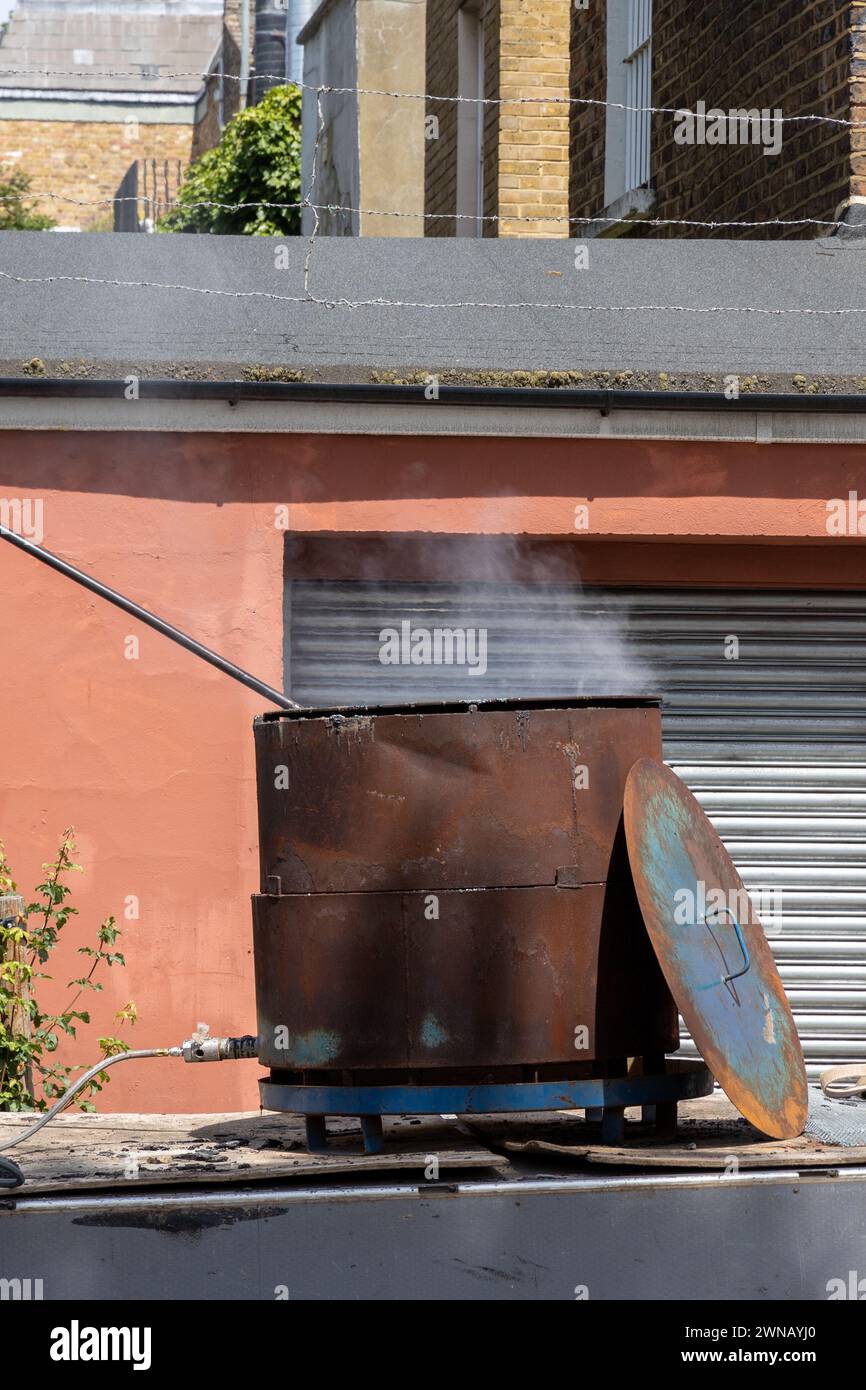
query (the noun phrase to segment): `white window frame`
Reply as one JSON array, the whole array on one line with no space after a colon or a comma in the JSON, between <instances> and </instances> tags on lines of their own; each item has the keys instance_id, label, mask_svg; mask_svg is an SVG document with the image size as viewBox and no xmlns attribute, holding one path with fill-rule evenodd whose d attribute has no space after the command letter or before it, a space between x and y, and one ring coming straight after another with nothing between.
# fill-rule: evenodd
<instances>
[{"instance_id":1,"label":"white window frame","mask_svg":"<svg viewBox=\"0 0 866 1390\"><path fill-rule=\"evenodd\" d=\"M605 206L609 207L635 190L648 187L651 175L651 116L649 111L622 108L649 108L652 103L652 0L607 0L607 100L609 104L606 112Z\"/></svg>"},{"instance_id":2,"label":"white window frame","mask_svg":"<svg viewBox=\"0 0 866 1390\"><path fill-rule=\"evenodd\" d=\"M457 120L457 170L456 211L459 215L454 232L459 236L483 236L484 180L484 122L485 108L479 99L485 95L484 28L481 12L481 0L467 0L457 12L458 38L458 96L469 99L458 103Z\"/></svg>"}]
</instances>

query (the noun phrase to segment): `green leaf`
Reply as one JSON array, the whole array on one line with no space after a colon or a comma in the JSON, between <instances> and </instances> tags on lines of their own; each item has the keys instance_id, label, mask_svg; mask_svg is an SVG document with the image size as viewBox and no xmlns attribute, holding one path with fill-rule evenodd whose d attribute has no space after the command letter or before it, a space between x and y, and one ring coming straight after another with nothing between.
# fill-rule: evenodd
<instances>
[{"instance_id":1,"label":"green leaf","mask_svg":"<svg viewBox=\"0 0 866 1390\"><path fill-rule=\"evenodd\" d=\"M36 886L36 897L26 904L20 918L8 926L0 926L0 1111L43 1111L69 1088L72 1077L92 1064L93 1044L86 1063L67 1065L52 1059L63 1036L79 1041L80 1027L91 1026L91 1012L75 1006L85 989L100 993L104 986L93 976L102 968L125 965L122 952L104 949L115 945L121 933L113 916L106 917L96 930L96 944L84 943L75 949L90 962L88 973L67 985L74 992L65 1006L50 1014L40 1007L38 995L44 981L51 981L51 973L36 967L45 965L57 945L62 931L79 914L69 900L70 887L63 879L82 868L72 861L75 850L73 831L66 830L54 861L44 865L44 880ZM90 1097L112 1078L103 1070L82 1091L74 1103L84 1110L96 1109ZM3 845L0 841L0 891L16 892ZM98 1045L105 1057L128 1048L117 1038L99 1038ZM131 1000L115 1016L117 1022L134 1024L138 1013ZM24 960L10 958L9 947L25 954ZM33 1075L38 1094L31 1093L29 1075Z\"/></svg>"},{"instance_id":2,"label":"green leaf","mask_svg":"<svg viewBox=\"0 0 866 1390\"><path fill-rule=\"evenodd\" d=\"M158 230L267 236L299 235L300 229L299 207L223 207L201 206L208 203L239 204L298 204L301 196L300 156L301 152L301 94L299 88L289 84L271 88L259 103L240 112L227 125L218 146L206 152L191 166L174 208L159 223Z\"/></svg>"}]
</instances>

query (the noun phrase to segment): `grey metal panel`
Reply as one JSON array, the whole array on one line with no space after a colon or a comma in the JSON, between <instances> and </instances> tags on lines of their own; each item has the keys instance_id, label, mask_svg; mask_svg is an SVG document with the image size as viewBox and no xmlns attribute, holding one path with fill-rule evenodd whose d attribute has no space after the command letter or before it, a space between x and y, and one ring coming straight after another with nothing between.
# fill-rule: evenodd
<instances>
[{"instance_id":1,"label":"grey metal panel","mask_svg":"<svg viewBox=\"0 0 866 1390\"><path fill-rule=\"evenodd\" d=\"M661 684L666 697L666 724L671 753L681 760L775 760L831 757L866 764L866 601L860 594L705 591L578 592L572 585L361 584L296 584L297 612L291 650L296 698L396 699L522 694L626 693ZM452 668L386 667L378 662L378 633L404 617L418 627L449 623L487 629L489 666L483 677ZM726 657L726 643L735 637L740 645L736 661Z\"/></svg>"},{"instance_id":2,"label":"grey metal panel","mask_svg":"<svg viewBox=\"0 0 866 1390\"><path fill-rule=\"evenodd\" d=\"M572 585L313 583L291 584L287 612L286 665L294 698L311 703L574 694L663 693L666 759L690 786L726 842L750 892L771 899L763 918L793 1004L811 1074L824 1065L866 1053L866 594L719 590L580 590ZM482 676L457 667L383 666L379 660L379 632L406 619L415 627L458 626L487 628L488 670ZM738 638L737 660L726 660L726 640Z\"/></svg>"},{"instance_id":3,"label":"grey metal panel","mask_svg":"<svg viewBox=\"0 0 866 1390\"><path fill-rule=\"evenodd\" d=\"M857 1167L832 1176L805 1172L667 1175L460 1183L452 1190L389 1184L340 1189L222 1188L138 1194L8 1197L0 1211L0 1278L43 1278L45 1300L340 1300L644 1300L827 1300L829 1280L847 1280L849 1270L861 1270L866 1226L866 1170Z\"/></svg>"}]
</instances>

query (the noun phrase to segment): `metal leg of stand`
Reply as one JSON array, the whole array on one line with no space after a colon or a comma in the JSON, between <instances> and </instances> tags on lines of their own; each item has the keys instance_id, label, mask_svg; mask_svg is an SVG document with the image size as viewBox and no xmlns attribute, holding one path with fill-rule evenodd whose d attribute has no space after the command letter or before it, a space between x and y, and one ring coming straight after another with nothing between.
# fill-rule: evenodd
<instances>
[{"instance_id":1,"label":"metal leg of stand","mask_svg":"<svg viewBox=\"0 0 866 1390\"><path fill-rule=\"evenodd\" d=\"M625 1133L624 1107L616 1107L606 1106L603 1111L602 1124L602 1143L617 1146L623 1144Z\"/></svg>"},{"instance_id":2,"label":"metal leg of stand","mask_svg":"<svg viewBox=\"0 0 866 1390\"><path fill-rule=\"evenodd\" d=\"M663 1075L665 1071L665 1058L663 1054L650 1054L641 1058L643 1077L655 1075ZM658 1113L656 1103L641 1105L641 1117L644 1124L656 1126L658 1122Z\"/></svg>"},{"instance_id":3,"label":"metal leg of stand","mask_svg":"<svg viewBox=\"0 0 866 1390\"><path fill-rule=\"evenodd\" d=\"M365 1152L369 1154L384 1152L384 1139L382 1117L374 1114L360 1117Z\"/></svg>"},{"instance_id":4,"label":"metal leg of stand","mask_svg":"<svg viewBox=\"0 0 866 1390\"><path fill-rule=\"evenodd\" d=\"M312 1153L325 1153L329 1150L325 1115L309 1114L304 1117L307 1148Z\"/></svg>"},{"instance_id":5,"label":"metal leg of stand","mask_svg":"<svg viewBox=\"0 0 866 1390\"><path fill-rule=\"evenodd\" d=\"M677 1101L658 1103L655 1108L655 1132L657 1137L670 1139L676 1136L678 1120L678 1112Z\"/></svg>"}]
</instances>

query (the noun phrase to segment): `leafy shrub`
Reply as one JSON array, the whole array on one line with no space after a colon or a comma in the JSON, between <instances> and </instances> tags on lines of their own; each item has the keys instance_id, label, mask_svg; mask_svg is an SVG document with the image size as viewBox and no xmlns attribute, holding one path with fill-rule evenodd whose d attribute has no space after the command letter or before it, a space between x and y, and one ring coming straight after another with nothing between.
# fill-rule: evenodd
<instances>
[{"instance_id":1,"label":"leafy shrub","mask_svg":"<svg viewBox=\"0 0 866 1390\"><path fill-rule=\"evenodd\" d=\"M301 183L301 92L296 86L290 85L271 88L257 105L246 108L228 123L218 146L204 153L191 167L173 208L159 222L158 231L274 236L298 234L300 227L300 210L296 207L205 207L209 203L228 204L299 203Z\"/></svg>"},{"instance_id":2,"label":"leafy shrub","mask_svg":"<svg viewBox=\"0 0 866 1390\"><path fill-rule=\"evenodd\" d=\"M67 900L71 890L64 878L82 868L72 860L76 850L72 829L65 830L55 861L43 865L45 880L36 887L37 900L26 904L20 918L0 920L0 1111L43 1110L72 1084L73 1073L93 1064L91 1059L81 1066L66 1066L50 1060L63 1034L76 1039L78 1026L91 1024L89 1012L77 1006L87 991L101 991L102 985L95 977L101 968L125 964L123 955L114 948L120 932L113 917L106 918L97 929L95 945L80 945L77 952L91 962L82 976L69 982L67 988L74 992L59 1013L45 1013L36 998L36 981L51 978L40 967L47 963L69 919L78 912ZM0 898L18 893L6 857L5 847L0 841ZM80 1092L75 1102L83 1111L96 1109L89 1097L111 1078L102 1071ZM116 1037L100 1037L97 1041L103 1057L129 1050L126 1044ZM138 1013L132 1000L115 1015L115 1022L134 1024Z\"/></svg>"},{"instance_id":3,"label":"leafy shrub","mask_svg":"<svg viewBox=\"0 0 866 1390\"><path fill-rule=\"evenodd\" d=\"M28 200L32 180L20 169L5 176L0 169L0 230L45 230L55 227L55 220L34 210L34 204Z\"/></svg>"}]
</instances>

